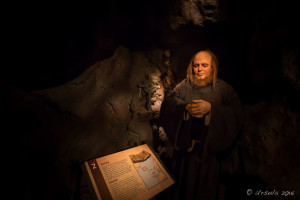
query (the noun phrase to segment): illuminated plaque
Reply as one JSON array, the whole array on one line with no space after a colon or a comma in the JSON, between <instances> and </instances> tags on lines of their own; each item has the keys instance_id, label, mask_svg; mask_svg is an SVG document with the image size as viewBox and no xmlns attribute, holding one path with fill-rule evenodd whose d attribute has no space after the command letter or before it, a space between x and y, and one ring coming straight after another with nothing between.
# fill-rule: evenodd
<instances>
[{"instance_id":1,"label":"illuminated plaque","mask_svg":"<svg viewBox=\"0 0 300 200\"><path fill-rule=\"evenodd\" d=\"M146 144L98 158L85 161L82 166L84 172L91 186L93 194L96 198L105 200L109 199L116 200L124 200L129 199L142 200L149 199L153 197L170 186L174 184L175 180L166 169L160 159L155 154L153 150Z\"/></svg>"}]
</instances>

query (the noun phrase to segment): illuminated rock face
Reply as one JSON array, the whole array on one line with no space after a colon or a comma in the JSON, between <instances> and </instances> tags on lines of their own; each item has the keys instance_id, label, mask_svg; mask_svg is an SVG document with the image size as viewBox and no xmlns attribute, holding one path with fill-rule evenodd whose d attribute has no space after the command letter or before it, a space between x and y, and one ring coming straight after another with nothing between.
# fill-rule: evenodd
<instances>
[{"instance_id":1,"label":"illuminated rock face","mask_svg":"<svg viewBox=\"0 0 300 200\"><path fill-rule=\"evenodd\" d=\"M152 144L153 140L152 135L152 130L150 126L150 120L153 119L153 111L159 112L161 103L164 96L163 84L160 78L162 74L160 70L168 67L164 62L164 52L160 50L151 52L151 57L142 52L130 52L127 48L119 47L112 57L96 63L86 70L77 78L63 85L53 88L37 91L33 91L31 94L58 108L60 112L70 114L72 117L80 120L82 124L86 124L84 131L74 131L82 138L78 141L72 141L73 148L77 148L80 153L76 155L83 159L97 155L103 155L144 143Z\"/></svg>"}]
</instances>

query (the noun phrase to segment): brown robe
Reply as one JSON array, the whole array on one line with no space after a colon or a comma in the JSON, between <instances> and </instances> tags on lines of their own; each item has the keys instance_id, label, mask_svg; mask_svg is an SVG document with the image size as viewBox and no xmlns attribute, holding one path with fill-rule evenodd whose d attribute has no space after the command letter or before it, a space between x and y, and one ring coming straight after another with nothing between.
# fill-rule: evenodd
<instances>
[{"instance_id":1,"label":"brown robe","mask_svg":"<svg viewBox=\"0 0 300 200\"><path fill-rule=\"evenodd\" d=\"M168 191L168 198L173 200L178 199L206 199L204 200L216 199L217 195L219 168L218 153L225 151L232 144L241 128L243 120L242 107L238 96L234 89L228 84L222 80L218 79L214 87L210 84L206 86L194 86L184 80L176 86L171 94L165 98L162 104L160 114L160 122L166 133L170 142L174 148L173 156L170 165L170 170L177 182ZM211 103L211 107L209 124L205 123L205 116L201 119L190 116L187 120L186 116L187 112L185 108L188 103L192 103L193 99L201 99ZM186 150L192 146L192 140L198 141L190 153Z\"/></svg>"}]
</instances>

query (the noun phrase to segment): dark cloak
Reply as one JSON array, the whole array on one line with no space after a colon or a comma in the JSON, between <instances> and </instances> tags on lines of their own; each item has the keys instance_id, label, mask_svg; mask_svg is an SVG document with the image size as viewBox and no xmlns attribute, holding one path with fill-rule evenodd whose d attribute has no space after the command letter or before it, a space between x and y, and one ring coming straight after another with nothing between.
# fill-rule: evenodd
<instances>
[{"instance_id":1,"label":"dark cloak","mask_svg":"<svg viewBox=\"0 0 300 200\"><path fill-rule=\"evenodd\" d=\"M174 150L170 165L170 170L177 182L169 191L168 195L169 199L203 199L208 200L217 198L218 182L218 177L220 169L218 154L229 148L237 137L243 121L242 107L238 96L234 89L226 82L218 79L215 85L210 84L206 86L195 86L184 80L176 86L170 95L166 97L162 103L160 114L160 122L168 137L169 142L173 145ZM211 103L210 120L208 125L204 124L204 117L200 119L191 116L187 119L183 117L187 112L185 108L188 103L192 103L192 99L201 99ZM193 139L198 141L192 151L188 153L187 149L192 146Z\"/></svg>"}]
</instances>

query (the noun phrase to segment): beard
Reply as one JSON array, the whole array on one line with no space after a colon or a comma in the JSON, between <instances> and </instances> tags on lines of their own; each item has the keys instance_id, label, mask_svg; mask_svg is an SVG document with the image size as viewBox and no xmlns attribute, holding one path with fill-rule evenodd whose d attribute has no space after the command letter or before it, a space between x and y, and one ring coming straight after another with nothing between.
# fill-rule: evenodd
<instances>
[{"instance_id":1,"label":"beard","mask_svg":"<svg viewBox=\"0 0 300 200\"><path fill-rule=\"evenodd\" d=\"M207 78L202 79L198 79L194 73L191 80L191 81L193 85L198 86L205 86L213 82L213 74L211 73L210 72L209 76L205 77Z\"/></svg>"}]
</instances>

